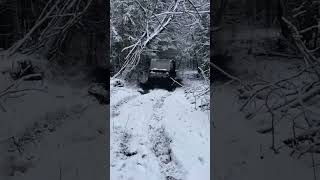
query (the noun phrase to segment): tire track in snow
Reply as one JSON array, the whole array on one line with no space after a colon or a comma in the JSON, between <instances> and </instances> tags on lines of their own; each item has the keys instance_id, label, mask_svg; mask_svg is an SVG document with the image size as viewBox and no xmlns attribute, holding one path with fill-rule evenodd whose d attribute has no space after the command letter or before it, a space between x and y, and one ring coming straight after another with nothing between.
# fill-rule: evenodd
<instances>
[{"instance_id":1,"label":"tire track in snow","mask_svg":"<svg viewBox=\"0 0 320 180\"><path fill-rule=\"evenodd\" d=\"M118 102L116 104L112 105L111 110L111 117L114 117L119 115L120 113L119 108L123 105L134 99L138 97L140 95L130 95L132 96L128 96L124 98Z\"/></svg>"},{"instance_id":2,"label":"tire track in snow","mask_svg":"<svg viewBox=\"0 0 320 180\"><path fill-rule=\"evenodd\" d=\"M117 154L121 154L122 155L121 159L126 159L126 158L134 155L138 153L135 151L131 152L129 148L129 142L133 135L124 129L118 128L120 127L116 128L114 126L113 133L119 134L119 138L118 136L119 142L119 147L118 151L116 151ZM140 95L131 95L123 98L119 101L118 102L111 106L111 119L119 115L120 113L120 107L121 107L126 104L130 101L135 99Z\"/></svg>"},{"instance_id":3,"label":"tire track in snow","mask_svg":"<svg viewBox=\"0 0 320 180\"><path fill-rule=\"evenodd\" d=\"M170 146L170 145L172 141L167 132L161 121L164 117L163 116L163 112L162 110L165 99L173 93L168 93L163 96L160 97L156 102L153 107L153 113L151 121L149 125L150 143L151 141L152 147L152 151L157 158L161 169L160 168L161 173L165 176L166 180L180 180L184 179L184 175L185 173L182 166L175 160L175 157Z\"/></svg>"},{"instance_id":4,"label":"tire track in snow","mask_svg":"<svg viewBox=\"0 0 320 180\"><path fill-rule=\"evenodd\" d=\"M149 101L153 106L153 99L152 95L148 94L144 95L139 94L137 95L132 95L122 98L116 102L111 107L111 121L115 122L115 119L119 124L116 126L112 126L112 136L114 144L112 145L111 150L114 156L114 163L111 164L111 167L115 170L123 173L113 173L114 177L113 180L128 179L135 177L130 174L126 174L128 171L127 166L131 166L133 161L138 161L134 163L140 166L145 163L145 159L149 152L140 151L142 146L147 146L149 139L147 135L143 133L141 134L137 133L136 126L128 126L128 122L130 125L130 121L134 121L136 122L141 119L140 114L133 113L141 110L143 111L144 107ZM147 130L147 122L146 120L144 129ZM135 110L130 109L134 108ZM119 120L123 122L119 122ZM151 152L148 154L152 154ZM156 168L157 170L160 168Z\"/></svg>"},{"instance_id":5,"label":"tire track in snow","mask_svg":"<svg viewBox=\"0 0 320 180\"><path fill-rule=\"evenodd\" d=\"M153 158L147 158L156 160L157 166L153 166L153 168L157 168L160 174L159 179L162 177L166 180L180 180L184 179L185 172L180 164L176 160L175 156L172 151L170 146L172 141L163 124L164 115L163 106L166 99L175 92L168 92L164 90L156 90L144 95L134 95L123 98L111 107L113 112L117 112L120 114L114 114L116 118L127 118L122 114L127 110L126 108L133 106L138 109L144 109L146 105L150 105L148 111L151 111L150 115L146 115L142 123L147 134L143 135L145 133L139 134L127 126L125 121L123 121L123 127L115 127L113 138L117 145L114 146L115 160L121 162L121 165L116 163L111 166L118 171L126 172L128 170L123 170L126 166L130 166L131 163L136 160L141 164L146 164L143 166L151 166L144 163L152 163L149 160L145 161L143 159L149 156ZM129 113L132 119L129 119L136 121L141 119L140 115L133 113L134 114ZM143 152L137 148L136 142L140 142L138 146L144 146L149 150ZM116 177L122 179L129 178L131 175L125 176L115 174ZM130 100L137 99L137 103ZM137 159L141 156L142 160L138 160ZM125 107L124 104L128 104ZM137 106L133 105L137 104Z\"/></svg>"}]
</instances>

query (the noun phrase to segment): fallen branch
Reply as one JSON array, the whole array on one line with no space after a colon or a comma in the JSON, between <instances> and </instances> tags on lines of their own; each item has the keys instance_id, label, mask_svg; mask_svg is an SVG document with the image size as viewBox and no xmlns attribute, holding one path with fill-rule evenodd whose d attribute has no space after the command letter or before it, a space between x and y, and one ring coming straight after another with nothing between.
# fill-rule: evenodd
<instances>
[{"instance_id":1,"label":"fallen branch","mask_svg":"<svg viewBox=\"0 0 320 180\"><path fill-rule=\"evenodd\" d=\"M315 62L320 63L320 60L315 57L315 56L310 53L310 50L306 47L304 43L301 39L302 36L301 36L299 31L298 30L296 26L295 26L288 20L284 17L282 17L282 19L287 25L290 30L291 28L292 35L295 43L297 47L300 52L307 60L311 62Z\"/></svg>"},{"instance_id":2,"label":"fallen branch","mask_svg":"<svg viewBox=\"0 0 320 180\"><path fill-rule=\"evenodd\" d=\"M6 56L8 57L14 55L18 50L22 50L25 54L25 52L33 52L40 49L40 48L49 47L48 53L53 53L57 52L63 41L65 40L66 34L70 28L76 24L87 10L91 4L92 0L55 0L57 1L49 0L46 4L38 18L32 28L28 30L27 34L25 34L23 38L18 41L8 49ZM80 4L85 1L84 5Z\"/></svg>"},{"instance_id":3,"label":"fallen branch","mask_svg":"<svg viewBox=\"0 0 320 180\"><path fill-rule=\"evenodd\" d=\"M227 76L229 78L240 83L242 85L243 85L242 81L238 78L232 75L225 71L221 68L214 64L215 63L210 62L210 65L215 69Z\"/></svg>"},{"instance_id":4,"label":"fallen branch","mask_svg":"<svg viewBox=\"0 0 320 180\"><path fill-rule=\"evenodd\" d=\"M171 77L170 78L170 79L182 87L184 86L182 85L174 79Z\"/></svg>"},{"instance_id":5,"label":"fallen branch","mask_svg":"<svg viewBox=\"0 0 320 180\"><path fill-rule=\"evenodd\" d=\"M312 140L315 135L320 132L320 128L318 127L314 127L316 128L312 128L308 129L304 132L298 135L294 138L290 138L285 140L283 140L283 144L284 142L287 146L288 145L292 144L298 141L301 141Z\"/></svg>"},{"instance_id":6,"label":"fallen branch","mask_svg":"<svg viewBox=\"0 0 320 180\"><path fill-rule=\"evenodd\" d=\"M304 102L311 98L320 93L320 86L317 87L312 89L308 92L300 96L297 96L295 99L284 105L282 104L274 108L273 109L273 110L277 110L281 111L289 108L295 107L301 104L301 102Z\"/></svg>"},{"instance_id":7,"label":"fallen branch","mask_svg":"<svg viewBox=\"0 0 320 180\"><path fill-rule=\"evenodd\" d=\"M1 94L0 93L0 97L4 96L8 94L19 93L19 92L28 91L39 91L45 93L46 93L48 92L44 89L30 88L25 88L27 89L23 89L13 90L7 91Z\"/></svg>"},{"instance_id":8,"label":"fallen branch","mask_svg":"<svg viewBox=\"0 0 320 180\"><path fill-rule=\"evenodd\" d=\"M42 76L42 75L38 73L39 74L31 74L24 76L19 79L15 81L6 88L4 90L0 91L0 97L4 96L5 95L10 93L14 93L22 91L33 90L40 90L41 92L41 89L32 89L16 90L11 90L9 89L16 88L25 80L28 79L35 77L38 77L39 75Z\"/></svg>"},{"instance_id":9,"label":"fallen branch","mask_svg":"<svg viewBox=\"0 0 320 180\"><path fill-rule=\"evenodd\" d=\"M280 53L274 52L271 52L267 53L254 53L255 56L274 56L279 57L290 58L294 59L303 58L302 56L293 55Z\"/></svg>"},{"instance_id":10,"label":"fallen branch","mask_svg":"<svg viewBox=\"0 0 320 180\"><path fill-rule=\"evenodd\" d=\"M198 68L200 71L203 78L205 79L206 83L210 84L210 80L209 79L205 74L205 73L202 68L198 67Z\"/></svg>"}]
</instances>

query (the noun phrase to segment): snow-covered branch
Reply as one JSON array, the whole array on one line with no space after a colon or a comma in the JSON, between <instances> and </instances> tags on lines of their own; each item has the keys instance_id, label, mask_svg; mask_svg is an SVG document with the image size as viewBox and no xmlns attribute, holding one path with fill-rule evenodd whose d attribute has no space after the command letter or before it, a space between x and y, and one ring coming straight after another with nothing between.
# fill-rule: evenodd
<instances>
[{"instance_id":1,"label":"snow-covered branch","mask_svg":"<svg viewBox=\"0 0 320 180\"><path fill-rule=\"evenodd\" d=\"M29 43L28 47L30 51L36 50L40 47L44 47L45 45L50 43L53 44L58 43L58 44L54 45L50 51L56 51L58 45L59 46L59 41L63 41L65 34L68 30L68 29L74 25L79 21L81 16L85 13L91 4L92 0L65 0L67 1L59 0L55 1L52 0L48 1L32 27L24 37L15 43L8 51L8 55L11 56L17 51L21 49L25 49L26 44ZM84 1L84 5L80 6Z\"/></svg>"}]
</instances>

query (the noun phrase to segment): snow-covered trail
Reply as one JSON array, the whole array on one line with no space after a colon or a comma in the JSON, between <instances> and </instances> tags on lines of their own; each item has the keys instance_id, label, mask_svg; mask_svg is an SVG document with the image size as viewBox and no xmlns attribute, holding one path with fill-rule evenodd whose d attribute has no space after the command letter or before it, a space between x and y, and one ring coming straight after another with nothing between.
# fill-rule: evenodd
<instances>
[{"instance_id":1,"label":"snow-covered trail","mask_svg":"<svg viewBox=\"0 0 320 180\"><path fill-rule=\"evenodd\" d=\"M179 88L172 92L161 89L152 90L146 94L140 94L136 90L122 87L111 93L111 107L110 138L111 180L179 180L210 179L210 138L209 111L202 111L198 109L188 100L183 88Z\"/></svg>"}]
</instances>

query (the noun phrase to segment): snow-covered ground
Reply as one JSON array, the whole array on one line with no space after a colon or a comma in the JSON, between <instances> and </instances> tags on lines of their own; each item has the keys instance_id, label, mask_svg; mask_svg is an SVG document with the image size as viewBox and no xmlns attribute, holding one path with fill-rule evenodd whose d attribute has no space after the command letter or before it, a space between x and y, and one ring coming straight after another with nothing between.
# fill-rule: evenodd
<instances>
[{"instance_id":1,"label":"snow-covered ground","mask_svg":"<svg viewBox=\"0 0 320 180\"><path fill-rule=\"evenodd\" d=\"M83 79L85 77L79 69L75 68L73 72L76 75L64 75L59 68L55 69L52 65L42 69L45 70L45 78L43 82L39 81L25 81L12 90L19 90L28 88L43 89L43 91L25 91L9 94L0 98L0 103L6 110L0 109L0 180L32 180L37 179L56 180L60 179L77 180L83 180L90 179L101 180L106 178L106 157L105 153L108 149L105 145L107 136L106 131L106 118L108 115L108 106L99 104L96 99L88 95L88 81ZM0 71L5 73L0 73L0 92L5 89L14 82L7 71L11 69L11 61L6 61L0 58ZM17 59L30 59L38 66L41 64L35 62L38 58L22 56ZM55 71L58 73L53 74L48 71ZM47 62L45 59L38 62Z\"/></svg>"},{"instance_id":2,"label":"snow-covered ground","mask_svg":"<svg viewBox=\"0 0 320 180\"><path fill-rule=\"evenodd\" d=\"M271 134L261 134L256 131L262 126L253 120L247 120L244 113L239 112L240 105L243 105L237 101L236 88L235 86L219 86L215 88L214 96L216 105L213 111L215 119L214 138L214 155L214 167L215 169L214 180L247 180L251 179L264 180L313 180L313 172L311 160L311 155L304 156L299 159L290 156L290 149L286 147L281 148L280 153L275 155L271 149ZM277 135L277 139L281 139ZM265 119L266 121L270 119Z\"/></svg>"},{"instance_id":3,"label":"snow-covered ground","mask_svg":"<svg viewBox=\"0 0 320 180\"><path fill-rule=\"evenodd\" d=\"M214 180L247 180L251 179L264 180L302 180L311 180L319 178L319 167L312 168L312 155L316 163L319 161L319 155L315 154L308 154L299 158L295 155L290 155L292 149L284 145L282 141L292 136L291 126L291 122L284 119L278 122L275 129L275 143L280 152L274 153L271 148L272 142L272 137L271 133L266 133L262 134L257 131L270 126L271 118L264 113L252 119L247 118L245 111L240 113L240 109L243 104L239 99L238 85L227 82L221 82L215 81L215 86L213 94L214 100L214 107L213 112L215 121L214 138L214 155ZM253 27L247 27L245 23L235 25L234 37L229 36L228 46L233 59L228 65L228 72L237 77L246 83L255 83L261 81L275 82L298 72L299 68L304 63L302 58L285 58L277 56L256 56L260 53L278 52L276 43L280 32L276 29L261 29ZM282 53L290 55L291 51Z\"/></svg>"},{"instance_id":4,"label":"snow-covered ground","mask_svg":"<svg viewBox=\"0 0 320 180\"><path fill-rule=\"evenodd\" d=\"M200 80L186 78L183 88L178 88L172 92L162 89L157 89L151 90L146 94L140 94L137 88L128 86L120 87L113 86L115 80L111 80L110 117L110 140L111 180L157 180L168 179L194 180L198 179L205 180L210 180L210 139L209 110L201 106L205 98L209 98L204 95L200 97L196 98L190 93L192 88L195 92L199 87L205 87Z\"/></svg>"}]
</instances>

